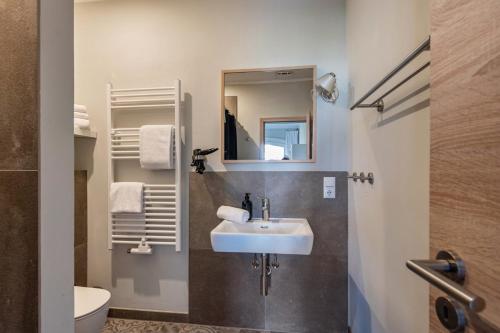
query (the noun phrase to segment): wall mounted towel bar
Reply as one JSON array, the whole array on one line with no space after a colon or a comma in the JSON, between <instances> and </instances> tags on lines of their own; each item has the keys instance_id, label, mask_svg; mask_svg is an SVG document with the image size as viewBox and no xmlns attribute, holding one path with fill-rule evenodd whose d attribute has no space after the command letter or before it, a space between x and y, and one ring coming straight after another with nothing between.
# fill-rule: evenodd
<instances>
[{"instance_id":1,"label":"wall mounted towel bar","mask_svg":"<svg viewBox=\"0 0 500 333\"><path fill-rule=\"evenodd\" d=\"M430 61L426 63L390 89L371 103L363 104L362 103L375 92L405 67L410 63L419 55L423 52L430 50L430 35L423 43L410 54L397 66L364 95L356 102L352 106L350 109L353 110L357 108L377 108L377 112L383 112L385 107L383 99L428 67L430 66Z\"/></svg>"}]
</instances>

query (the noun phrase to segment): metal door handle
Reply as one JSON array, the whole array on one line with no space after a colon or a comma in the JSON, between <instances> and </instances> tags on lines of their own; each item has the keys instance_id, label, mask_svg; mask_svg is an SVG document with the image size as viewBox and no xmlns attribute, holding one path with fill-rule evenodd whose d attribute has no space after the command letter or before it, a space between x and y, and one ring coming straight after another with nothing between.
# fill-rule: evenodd
<instances>
[{"instance_id":1,"label":"metal door handle","mask_svg":"<svg viewBox=\"0 0 500 333\"><path fill-rule=\"evenodd\" d=\"M485 307L485 303L484 299L478 296L462 287L465 276L465 267L461 258L451 251L440 251L435 260L411 260L407 261L406 265L410 270L460 303L472 312L481 312Z\"/></svg>"}]
</instances>

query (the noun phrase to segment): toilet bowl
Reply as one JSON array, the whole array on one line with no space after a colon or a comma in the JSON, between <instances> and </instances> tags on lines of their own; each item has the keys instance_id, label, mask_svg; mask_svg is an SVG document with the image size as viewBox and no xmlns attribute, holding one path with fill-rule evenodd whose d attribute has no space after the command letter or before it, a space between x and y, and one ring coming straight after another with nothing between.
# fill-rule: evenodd
<instances>
[{"instance_id":1,"label":"toilet bowl","mask_svg":"<svg viewBox=\"0 0 500 333\"><path fill-rule=\"evenodd\" d=\"M104 289L80 287L76 286L74 288L75 318L75 333L100 333L102 330L105 324L109 308L110 292Z\"/></svg>"}]
</instances>

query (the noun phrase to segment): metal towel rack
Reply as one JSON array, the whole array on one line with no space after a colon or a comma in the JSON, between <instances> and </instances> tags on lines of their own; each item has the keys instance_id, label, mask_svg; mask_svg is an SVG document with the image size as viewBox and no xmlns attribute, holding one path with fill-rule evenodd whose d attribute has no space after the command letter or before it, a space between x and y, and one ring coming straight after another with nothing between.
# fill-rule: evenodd
<instances>
[{"instance_id":1,"label":"metal towel rack","mask_svg":"<svg viewBox=\"0 0 500 333\"><path fill-rule=\"evenodd\" d=\"M471 311L476 312L482 311L485 307L485 302L482 298L467 290L461 286L465 278L465 267L463 262L460 257L451 251L440 251L435 260L411 260L407 261L406 266L412 271L431 284L447 294L463 305Z\"/></svg>"},{"instance_id":2,"label":"metal towel rack","mask_svg":"<svg viewBox=\"0 0 500 333\"><path fill-rule=\"evenodd\" d=\"M356 102L352 106L349 110L353 110L357 108L377 108L378 112L384 112L384 103L383 99L421 72L426 68L430 66L430 61L426 63L390 89L371 103L365 104L361 104L375 92L395 75L415 59L419 55L423 52L430 50L430 35L423 43L410 54L396 67L364 95Z\"/></svg>"},{"instance_id":3,"label":"metal towel rack","mask_svg":"<svg viewBox=\"0 0 500 333\"><path fill-rule=\"evenodd\" d=\"M112 249L114 244L140 245L144 241L145 245L168 245L175 246L176 251L181 251L181 160L183 129L181 124L180 109L180 80L175 80L173 86L163 87L124 89L113 89L111 84L107 84L107 105L108 171L108 188L114 180L114 171L116 164L126 160L139 161L140 157L139 144L139 128L114 128L114 114L121 111L140 112L150 111L167 112L175 112L174 156L175 162L175 183L166 184L145 184L143 201L144 213L140 214L116 214L108 213L108 249Z\"/></svg>"}]
</instances>

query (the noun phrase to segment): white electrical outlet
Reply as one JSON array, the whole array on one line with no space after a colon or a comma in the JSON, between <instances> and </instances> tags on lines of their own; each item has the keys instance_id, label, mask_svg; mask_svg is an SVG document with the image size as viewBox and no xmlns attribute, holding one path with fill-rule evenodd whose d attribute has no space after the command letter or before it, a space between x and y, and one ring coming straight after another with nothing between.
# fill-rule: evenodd
<instances>
[{"instance_id":1,"label":"white electrical outlet","mask_svg":"<svg viewBox=\"0 0 500 333\"><path fill-rule=\"evenodd\" d=\"M336 178L334 177L324 177L323 180L323 198L330 199L334 199L336 195Z\"/></svg>"}]
</instances>

